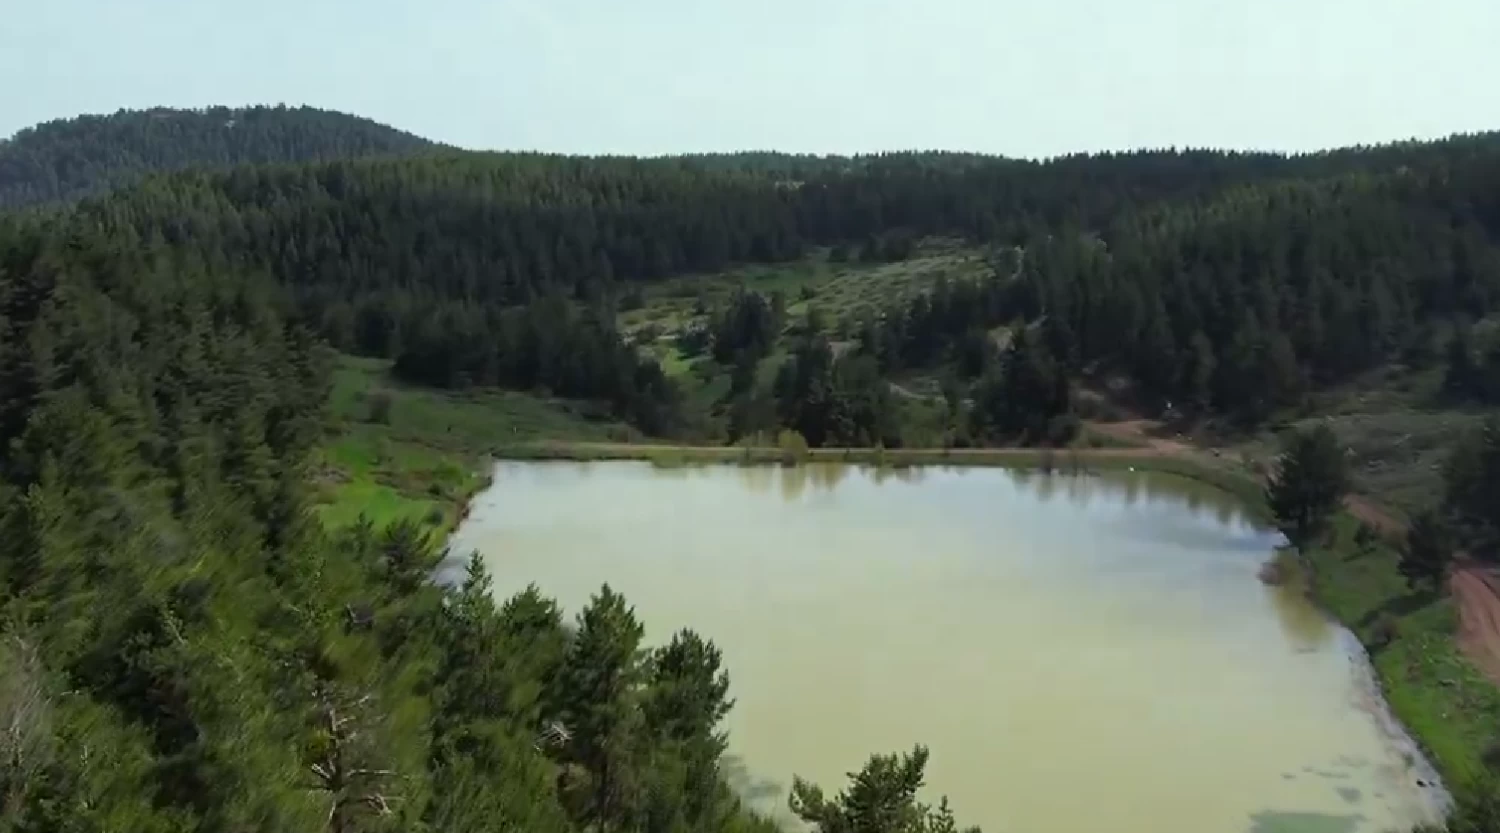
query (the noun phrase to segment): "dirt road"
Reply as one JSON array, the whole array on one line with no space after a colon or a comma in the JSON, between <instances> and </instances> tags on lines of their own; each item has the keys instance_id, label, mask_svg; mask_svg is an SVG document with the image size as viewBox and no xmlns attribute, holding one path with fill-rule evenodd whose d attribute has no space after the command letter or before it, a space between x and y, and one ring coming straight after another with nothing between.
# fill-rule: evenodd
<instances>
[{"instance_id":1,"label":"dirt road","mask_svg":"<svg viewBox=\"0 0 1500 833\"><path fill-rule=\"evenodd\" d=\"M1356 518L1375 529L1388 538L1398 539L1405 534L1405 525L1401 520L1366 497L1352 494L1345 497L1345 508Z\"/></svg>"},{"instance_id":2,"label":"dirt road","mask_svg":"<svg viewBox=\"0 0 1500 833\"><path fill-rule=\"evenodd\" d=\"M1466 560L1455 568L1450 578L1450 588L1460 611L1459 645L1469 658L1491 679L1500 685L1500 578L1493 569Z\"/></svg>"},{"instance_id":3,"label":"dirt road","mask_svg":"<svg viewBox=\"0 0 1500 833\"><path fill-rule=\"evenodd\" d=\"M1098 433L1121 441L1139 445L1161 455L1174 456L1192 456L1207 459L1211 457L1211 453L1182 441L1158 436L1155 432L1159 430L1160 424L1151 420L1136 419L1126 421L1090 423L1089 427Z\"/></svg>"}]
</instances>

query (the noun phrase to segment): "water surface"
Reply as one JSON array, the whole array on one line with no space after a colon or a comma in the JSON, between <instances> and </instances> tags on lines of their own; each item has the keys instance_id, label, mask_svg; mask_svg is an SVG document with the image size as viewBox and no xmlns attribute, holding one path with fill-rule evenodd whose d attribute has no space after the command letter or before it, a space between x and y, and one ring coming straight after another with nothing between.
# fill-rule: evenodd
<instances>
[{"instance_id":1,"label":"water surface","mask_svg":"<svg viewBox=\"0 0 1500 833\"><path fill-rule=\"evenodd\" d=\"M794 772L836 791L871 753L906 750L919 741L930 747L929 793L949 795L961 820L998 832L1111 830L1115 833L1372 832L1432 818L1435 796L1418 785L1408 742L1385 721L1356 642L1302 599L1263 585L1255 577L1277 539L1245 518L1229 497L1165 475L1051 476L996 469L869 469L843 466L654 468L647 463L503 463L454 540L455 552L482 551L502 597L534 582L574 614L606 580L633 602L653 645L687 625L722 647L737 702L729 721L738 787L763 811L785 815L786 789Z\"/></svg>"}]
</instances>

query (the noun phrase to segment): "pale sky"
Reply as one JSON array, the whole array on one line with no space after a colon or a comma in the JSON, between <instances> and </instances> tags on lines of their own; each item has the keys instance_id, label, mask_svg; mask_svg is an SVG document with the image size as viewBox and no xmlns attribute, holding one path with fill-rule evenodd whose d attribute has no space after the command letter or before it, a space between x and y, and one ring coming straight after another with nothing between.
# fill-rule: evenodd
<instances>
[{"instance_id":1,"label":"pale sky","mask_svg":"<svg viewBox=\"0 0 1500 833\"><path fill-rule=\"evenodd\" d=\"M950 149L1039 157L1074 151L1180 146L1299 150L1500 128L1500 0L752 0L241 0L0 0L0 137L46 119L140 107L304 103L363 115L434 139L471 148L645 154L752 149L844 153L897 149Z\"/></svg>"}]
</instances>

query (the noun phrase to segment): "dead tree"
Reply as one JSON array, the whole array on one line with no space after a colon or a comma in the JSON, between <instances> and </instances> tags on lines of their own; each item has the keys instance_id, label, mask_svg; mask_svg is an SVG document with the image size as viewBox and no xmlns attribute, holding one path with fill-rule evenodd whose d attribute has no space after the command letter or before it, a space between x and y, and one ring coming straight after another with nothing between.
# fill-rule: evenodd
<instances>
[{"instance_id":1,"label":"dead tree","mask_svg":"<svg viewBox=\"0 0 1500 833\"><path fill-rule=\"evenodd\" d=\"M561 721L550 721L538 734L534 742L534 748L538 751L543 751L548 748L564 748L572 741L572 733Z\"/></svg>"},{"instance_id":2,"label":"dead tree","mask_svg":"<svg viewBox=\"0 0 1500 833\"><path fill-rule=\"evenodd\" d=\"M344 833L351 829L350 821L358 812L387 817L391 813L391 803L400 799L386 793L386 784L397 776L393 770L375 765L372 761L376 754L371 736L369 714L374 696L367 694L352 700L324 691L319 694L318 721L319 744L308 767L317 782L313 789L328 794L329 806L326 821L327 829L336 833Z\"/></svg>"}]
</instances>

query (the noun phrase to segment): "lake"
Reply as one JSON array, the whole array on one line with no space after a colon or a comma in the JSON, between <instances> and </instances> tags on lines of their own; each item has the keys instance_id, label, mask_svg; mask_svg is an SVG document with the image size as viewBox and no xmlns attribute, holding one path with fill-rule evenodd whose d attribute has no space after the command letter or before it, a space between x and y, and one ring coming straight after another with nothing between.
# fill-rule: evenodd
<instances>
[{"instance_id":1,"label":"lake","mask_svg":"<svg viewBox=\"0 0 1500 833\"><path fill-rule=\"evenodd\" d=\"M927 798L948 794L960 821L990 832L1111 830L1115 833L1180 833L1380 831L1434 818L1442 791L1418 785L1431 771L1384 709L1357 641L1304 599L1256 578L1279 538L1251 521L1229 496L1173 476L1142 473L1066 476L987 468L874 469L848 466L659 468L643 462L501 463L452 542L454 553L482 552L502 598L534 582L574 615L606 581L633 603L651 644L664 644L679 627L690 627L722 648L737 703L728 720L735 782L754 807L781 818L794 772L836 792L871 754L930 747Z\"/></svg>"}]
</instances>

